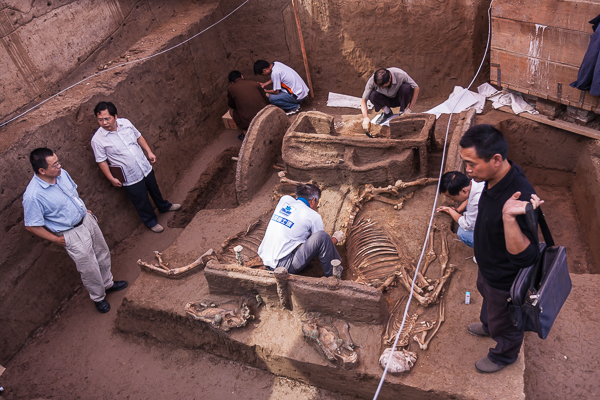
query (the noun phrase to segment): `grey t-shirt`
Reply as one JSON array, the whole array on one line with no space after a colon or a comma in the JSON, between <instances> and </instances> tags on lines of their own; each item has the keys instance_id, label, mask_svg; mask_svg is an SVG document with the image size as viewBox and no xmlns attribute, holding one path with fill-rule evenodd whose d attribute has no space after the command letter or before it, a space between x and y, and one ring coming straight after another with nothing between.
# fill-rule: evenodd
<instances>
[{"instance_id":1,"label":"grey t-shirt","mask_svg":"<svg viewBox=\"0 0 600 400\"><path fill-rule=\"evenodd\" d=\"M417 88L418 86L410 76L406 72L399 68L392 67L386 69L391 73L392 82L390 86L385 88L380 88L375 84L374 79L374 74L370 77L366 85L362 98L368 100L371 93L374 90L388 97L392 98L396 96L401 85L406 82L410 84L412 88Z\"/></svg>"}]
</instances>

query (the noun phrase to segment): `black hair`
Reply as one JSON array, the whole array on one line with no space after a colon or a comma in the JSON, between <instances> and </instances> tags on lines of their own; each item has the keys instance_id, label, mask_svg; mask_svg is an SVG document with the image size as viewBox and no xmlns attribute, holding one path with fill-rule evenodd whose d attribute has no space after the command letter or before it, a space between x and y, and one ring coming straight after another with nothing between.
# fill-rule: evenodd
<instances>
[{"instance_id":1,"label":"black hair","mask_svg":"<svg viewBox=\"0 0 600 400\"><path fill-rule=\"evenodd\" d=\"M229 82L233 83L238 79L242 77L242 75L240 71L234 70L229 73L228 78Z\"/></svg>"},{"instance_id":2,"label":"black hair","mask_svg":"<svg viewBox=\"0 0 600 400\"><path fill-rule=\"evenodd\" d=\"M387 69L380 69L375 72L374 77L374 81L377 86L380 87L386 84L390 81L391 74L390 73Z\"/></svg>"},{"instance_id":3,"label":"black hair","mask_svg":"<svg viewBox=\"0 0 600 400\"><path fill-rule=\"evenodd\" d=\"M268 69L270 66L272 64L267 61L263 60L259 60L254 63L253 71L254 70L255 75L262 75L264 69Z\"/></svg>"},{"instance_id":4,"label":"black hair","mask_svg":"<svg viewBox=\"0 0 600 400\"><path fill-rule=\"evenodd\" d=\"M94 109L94 115L97 116L104 110L108 110L109 115L113 116L111 117L116 117L117 113L117 109L115 105L111 102L105 102L103 101L98 103Z\"/></svg>"},{"instance_id":5,"label":"black hair","mask_svg":"<svg viewBox=\"0 0 600 400\"><path fill-rule=\"evenodd\" d=\"M443 194L447 192L449 195L454 196L458 195L462 189L470 185L470 180L467 176L462 173L458 171L451 171L444 174L441 179L439 192Z\"/></svg>"},{"instance_id":6,"label":"black hair","mask_svg":"<svg viewBox=\"0 0 600 400\"><path fill-rule=\"evenodd\" d=\"M47 148L35 148L30 154L30 162L32 166L35 173L38 174L40 168L47 169L48 165L46 158L51 157L54 153L53 151Z\"/></svg>"},{"instance_id":7,"label":"black hair","mask_svg":"<svg viewBox=\"0 0 600 400\"><path fill-rule=\"evenodd\" d=\"M302 197L309 201L314 199L319 200L321 193L321 191L319 187L313 184L303 184L297 186L295 192L297 198Z\"/></svg>"},{"instance_id":8,"label":"black hair","mask_svg":"<svg viewBox=\"0 0 600 400\"><path fill-rule=\"evenodd\" d=\"M508 152L508 144L503 134L497 129L494 126L486 124L480 124L470 128L465 132L460 141L461 148L475 148L477 156L487 162L496 154L500 154L502 157L502 161L506 159Z\"/></svg>"}]
</instances>

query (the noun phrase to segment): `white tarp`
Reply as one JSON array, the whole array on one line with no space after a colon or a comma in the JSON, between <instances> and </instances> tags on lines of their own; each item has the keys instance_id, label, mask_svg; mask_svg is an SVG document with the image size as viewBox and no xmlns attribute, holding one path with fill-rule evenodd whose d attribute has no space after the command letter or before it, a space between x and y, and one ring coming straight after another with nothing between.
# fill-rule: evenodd
<instances>
[{"instance_id":1,"label":"white tarp","mask_svg":"<svg viewBox=\"0 0 600 400\"><path fill-rule=\"evenodd\" d=\"M337 93L329 92L327 102L327 106L332 107L343 107L359 109L361 108L361 98ZM373 104L369 101L367 101L367 105L368 109L373 109Z\"/></svg>"},{"instance_id":2,"label":"white tarp","mask_svg":"<svg viewBox=\"0 0 600 400\"><path fill-rule=\"evenodd\" d=\"M426 113L435 114L437 119L442 114L459 113L474 107L478 113L482 113L486 97L482 94L473 92L463 88L460 86L455 86L454 90L445 102L425 112Z\"/></svg>"}]
</instances>

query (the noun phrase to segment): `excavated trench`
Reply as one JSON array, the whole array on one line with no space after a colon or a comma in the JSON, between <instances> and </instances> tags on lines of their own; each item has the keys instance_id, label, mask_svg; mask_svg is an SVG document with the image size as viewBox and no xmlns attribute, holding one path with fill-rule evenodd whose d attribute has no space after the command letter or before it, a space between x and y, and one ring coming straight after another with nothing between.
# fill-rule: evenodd
<instances>
[{"instance_id":1,"label":"excavated trench","mask_svg":"<svg viewBox=\"0 0 600 400\"><path fill-rule=\"evenodd\" d=\"M0 363L7 363L39 326L44 326L63 299L81 283L67 256L24 231L20 198L31 176L26 154L35 147L44 146L57 150L75 181L86 204L98 215L109 246L113 247L132 233L139 223L124 194L104 181L89 149L89 139L96 126L91 110L100 99L117 101L121 117L129 118L149 141L159 160L155 167L160 186L168 196L173 187L173 178L182 175L202 148L210 144L221 125L220 117L225 111L226 72L238 68L248 78L252 77L251 64L256 58L277 59L302 72L302 59L291 4L276 6L261 0L251 3L223 25L166 55L98 76L81 88L52 100L17 123L0 129L0 167L5 171L0 198L0 222L6 233L0 240L5 251L0 256L0 318L6 327L0 335ZM432 105L436 93L450 92L456 81L470 81L485 45L475 37L489 1L459 1L414 5L389 1L379 5L340 0L325 2L302 2L300 11L317 98L324 99L328 91L360 95L365 81L376 67L400 65L422 86L422 104ZM567 246L569 266L574 275L600 273L600 147L597 141L489 110L475 121L495 124L506 134L510 148L509 157L522 166L545 203L544 210L557 243ZM118 323L120 330L144 334L191 348L200 348L287 376L344 392L348 382L334 382L336 373L306 351L300 341L289 346L277 344L283 352L303 354L304 360L291 360L274 353L259 359L247 338L252 333L238 333L234 344L185 320L181 305L198 294L197 287L206 286L203 273L190 277L191 281L165 282L143 273L127 294ZM85 44L86 63L66 66L42 86L24 85L27 89L11 99L5 115L18 110L49 87L88 76L108 62L145 57L175 44L209 26L240 4L233 0L207 2L119 3L120 13L113 12L103 33L107 42ZM169 228L187 228L178 244L181 252L195 259L204 249L245 228L242 222L246 216L267 209L267 196L257 197L260 206L237 205L235 189L235 165L231 160L239 150L231 148L218 155L202 173L184 200L185 208L168 221ZM474 269L466 267L450 297L456 310L447 323L446 336L440 336L439 348L448 357L456 355L463 321L477 311L461 308L465 290L473 290ZM432 189L426 188L401 215L410 222L402 233L415 255L422 240ZM423 358L421 378L394 379L394 385L430 388L434 383L427 375L440 376L440 366ZM577 314L564 312L562 324L556 328L556 347L569 340L566 325L580 326ZM438 174L414 148L409 169L415 174L427 167L427 176ZM294 325L283 312L265 327L263 347L282 321ZM533 361L538 370L526 371L525 380L543 386L543 361ZM420 45L398 39L397 26L410 26ZM3 87L8 94L21 79L8 68ZM418 121L405 132L389 138L413 139L423 127ZM356 339L366 343L381 332L363 327ZM24 72L26 83L49 74L42 69ZM17 25L44 24L40 18L14 17ZM307 277L320 278L322 273L316 261L306 272ZM72 15L77 2L65 2L65 8L51 11ZM448 362L446 375L452 377L463 365ZM543 353L533 342L526 350L543 360ZM466 250L450 241L451 252L466 257ZM136 301L144 301L143 316L136 320ZM372 383L354 393L368 397L373 388ZM380 352L379 344L365 345L373 357ZM393 212L381 208L373 211L380 219ZM487 345L464 346L463 355L478 346L484 352ZM309 368L317 365L324 378L315 377ZM60 24L54 27L56 41L65 40L60 34ZM31 66L41 60L20 60L17 64ZM435 139L438 144L442 134L439 121ZM441 391L438 398L452 398L454 394ZM29 25L29 29L43 31L45 26ZM353 278L354 271L346 270L343 278ZM576 310L581 303L572 303L568 310ZM229 223L230 212L240 218ZM328 112L321 101L317 111ZM277 21L257 26L255 21ZM12 36L22 33L11 27ZM447 54L462 54L455 60ZM365 32L364 26L379 27Z\"/></svg>"}]
</instances>

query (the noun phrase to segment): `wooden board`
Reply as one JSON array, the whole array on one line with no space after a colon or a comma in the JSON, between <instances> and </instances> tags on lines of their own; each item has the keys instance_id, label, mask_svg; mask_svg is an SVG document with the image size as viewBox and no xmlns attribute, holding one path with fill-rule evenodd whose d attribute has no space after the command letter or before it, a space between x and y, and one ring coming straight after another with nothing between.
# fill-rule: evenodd
<instances>
[{"instance_id":1,"label":"wooden board","mask_svg":"<svg viewBox=\"0 0 600 400\"><path fill-rule=\"evenodd\" d=\"M548 125L584 136L591 138L600 140L600 131L593 129L585 127L572 123L566 121L558 120L551 120L547 117L543 115L539 114L533 115L526 112L522 112L519 116L527 119ZM510 106L504 106L497 109L513 115L515 115Z\"/></svg>"},{"instance_id":2,"label":"wooden board","mask_svg":"<svg viewBox=\"0 0 600 400\"><path fill-rule=\"evenodd\" d=\"M509 19L582 32L592 32L589 21L600 14L600 0L495 0L492 9L492 16L502 18Z\"/></svg>"},{"instance_id":3,"label":"wooden board","mask_svg":"<svg viewBox=\"0 0 600 400\"><path fill-rule=\"evenodd\" d=\"M497 77L499 68L501 77L500 84L503 88L508 88L575 107L594 111L600 108L599 98L586 92L583 103L580 103L582 91L568 85L576 79L579 68L546 60L538 59L511 53L497 49L491 52L490 81L499 85ZM559 98L558 87L559 82L561 86L561 92Z\"/></svg>"},{"instance_id":4,"label":"wooden board","mask_svg":"<svg viewBox=\"0 0 600 400\"><path fill-rule=\"evenodd\" d=\"M542 59L579 68L589 44L592 31L582 32L547 26L532 23L499 18L492 18L492 34L491 51L500 50L529 57Z\"/></svg>"}]
</instances>

